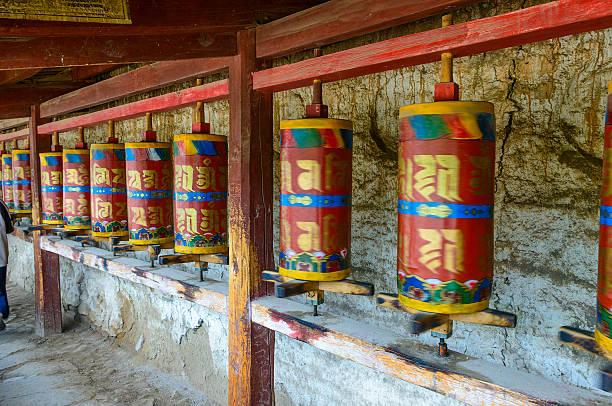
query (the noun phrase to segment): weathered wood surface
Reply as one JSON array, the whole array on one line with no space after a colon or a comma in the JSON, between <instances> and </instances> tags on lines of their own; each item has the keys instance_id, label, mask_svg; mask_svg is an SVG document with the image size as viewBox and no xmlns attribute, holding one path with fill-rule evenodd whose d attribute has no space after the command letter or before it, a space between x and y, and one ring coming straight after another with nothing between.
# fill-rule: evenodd
<instances>
[{"instance_id":1,"label":"weathered wood surface","mask_svg":"<svg viewBox=\"0 0 612 406\"><path fill-rule=\"evenodd\" d=\"M612 352L602 347L596 342L592 332L573 328L572 327L564 326L559 329L558 336L559 341L565 344L573 347L607 359L612 360Z\"/></svg>"},{"instance_id":2,"label":"weathered wood surface","mask_svg":"<svg viewBox=\"0 0 612 406\"><path fill-rule=\"evenodd\" d=\"M40 134L49 134L55 132L62 132L67 131L81 127L89 127L105 123L109 120L120 121L143 116L146 112L156 113L173 110L189 106L199 101L203 101L207 102L227 98L229 93L228 86L228 80L226 79L206 84L130 103L103 110L48 123L41 126L38 128Z\"/></svg>"},{"instance_id":3,"label":"weathered wood surface","mask_svg":"<svg viewBox=\"0 0 612 406\"><path fill-rule=\"evenodd\" d=\"M440 60L441 53L450 52L456 57L467 56L573 34L612 27L612 8L609 0L558 0L508 13L396 38L343 51L287 65L281 66L254 73L253 86L256 90L274 92L310 85L316 77L326 81L334 81L403 67L428 63Z\"/></svg>"},{"instance_id":4,"label":"weathered wood surface","mask_svg":"<svg viewBox=\"0 0 612 406\"><path fill-rule=\"evenodd\" d=\"M178 263L185 263L196 262L209 263L222 264L227 265L229 262L228 256L221 254L172 254L168 255L159 255L159 261L160 265L166 265Z\"/></svg>"},{"instance_id":5,"label":"weathered wood surface","mask_svg":"<svg viewBox=\"0 0 612 406\"><path fill-rule=\"evenodd\" d=\"M29 242L33 242L33 238L32 233L19 227L15 227L15 229L13 233L10 234L24 241Z\"/></svg>"},{"instance_id":6,"label":"weathered wood surface","mask_svg":"<svg viewBox=\"0 0 612 406\"><path fill-rule=\"evenodd\" d=\"M590 390L549 380L540 376L516 371L502 366L451 352L450 357L443 359L436 356L434 349L406 339L394 331L387 330L362 320L355 320L326 313L317 317L311 316L311 306L269 296L254 301L252 305L254 321L276 331L325 351L353 361L378 371L470 404L486 406L495 405L608 405L612 400L612 396L596 393Z\"/></svg>"},{"instance_id":7,"label":"weathered wood surface","mask_svg":"<svg viewBox=\"0 0 612 406\"><path fill-rule=\"evenodd\" d=\"M229 65L229 57L220 57L216 58L208 58L160 62L145 66L108 79L55 98L41 104L41 117L50 117L75 111L153 90L192 79L217 73L227 69ZM86 67L78 67L73 69L80 69Z\"/></svg>"},{"instance_id":8,"label":"weathered wood surface","mask_svg":"<svg viewBox=\"0 0 612 406\"><path fill-rule=\"evenodd\" d=\"M374 1L366 0L332 0L280 19L257 27L257 58L278 56L325 45L390 27L410 22L452 10L482 0L378 0Z\"/></svg>"},{"instance_id":9,"label":"weathered wood surface","mask_svg":"<svg viewBox=\"0 0 612 406\"><path fill-rule=\"evenodd\" d=\"M227 300L228 292L226 283L210 281L200 282L199 276L171 268L151 268L147 262L138 259L114 256L109 251L93 247L82 247L79 242L68 240L62 240L57 237L44 236L40 239L42 249L59 255L110 274L189 301L193 302L220 313L227 314Z\"/></svg>"},{"instance_id":10,"label":"weathered wood surface","mask_svg":"<svg viewBox=\"0 0 612 406\"><path fill-rule=\"evenodd\" d=\"M12 41L0 42L0 54L4 56L0 61L0 69L44 68L53 67L65 67L91 64L128 63L176 60L194 58L217 57L233 55L236 48L235 37L233 33L199 33L173 36L156 35L137 37L99 37L93 36L66 38L48 37L50 38L31 37L21 41Z\"/></svg>"},{"instance_id":11,"label":"weathered wood surface","mask_svg":"<svg viewBox=\"0 0 612 406\"><path fill-rule=\"evenodd\" d=\"M274 405L273 374L274 332L251 322L251 299L267 294L267 287L261 276L262 271L273 266L272 201L272 164L273 160L272 113L272 95L259 95L252 90L251 75L256 69L255 46L255 30L239 31L237 38L237 54L232 60L229 67L230 87L229 183L228 215L229 235L229 311L228 316L229 362L228 405Z\"/></svg>"},{"instance_id":12,"label":"weathered wood surface","mask_svg":"<svg viewBox=\"0 0 612 406\"><path fill-rule=\"evenodd\" d=\"M59 261L57 254L41 251L41 231L32 232L34 261L35 283L36 330L38 334L45 336L62 332L62 318ZM40 162L39 153L50 151L50 138L39 138L37 132L39 116L39 105L32 105L29 128L30 161L32 185L32 224L36 226L42 223L40 169Z\"/></svg>"}]
</instances>

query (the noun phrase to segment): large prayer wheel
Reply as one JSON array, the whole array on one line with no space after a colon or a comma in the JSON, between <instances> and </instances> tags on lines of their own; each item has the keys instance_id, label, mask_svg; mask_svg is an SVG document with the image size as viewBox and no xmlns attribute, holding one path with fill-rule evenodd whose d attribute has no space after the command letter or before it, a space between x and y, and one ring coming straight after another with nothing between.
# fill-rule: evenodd
<instances>
[{"instance_id":1,"label":"large prayer wheel","mask_svg":"<svg viewBox=\"0 0 612 406\"><path fill-rule=\"evenodd\" d=\"M597 310L597 320L595 334L596 341L608 351L612 351L612 334L611 330L612 322L612 80L608 87L608 99L606 112L603 163L603 169L600 214L599 258L598 265Z\"/></svg>"},{"instance_id":2,"label":"large prayer wheel","mask_svg":"<svg viewBox=\"0 0 612 406\"><path fill-rule=\"evenodd\" d=\"M125 170L125 148L123 144L113 143L105 143L103 144L91 144L90 149L91 189L92 199L92 235L99 237L128 236L127 199L127 194Z\"/></svg>"},{"instance_id":3,"label":"large prayer wheel","mask_svg":"<svg viewBox=\"0 0 612 406\"><path fill-rule=\"evenodd\" d=\"M227 140L225 136L206 134L182 134L174 137L175 211L175 251L179 253L194 254L206 254L227 252L228 246L227 211Z\"/></svg>"},{"instance_id":4,"label":"large prayer wheel","mask_svg":"<svg viewBox=\"0 0 612 406\"><path fill-rule=\"evenodd\" d=\"M90 229L91 225L90 208L90 202L91 198L90 189L90 157L88 149L67 149L63 151L63 179L64 183L63 194L63 211L64 227L67 229Z\"/></svg>"},{"instance_id":5,"label":"large prayer wheel","mask_svg":"<svg viewBox=\"0 0 612 406\"><path fill-rule=\"evenodd\" d=\"M172 190L172 167L170 147L170 143L152 142L125 143L126 155L127 188L128 223L129 227L129 243L135 245L147 245L168 243L173 241Z\"/></svg>"},{"instance_id":6,"label":"large prayer wheel","mask_svg":"<svg viewBox=\"0 0 612 406\"><path fill-rule=\"evenodd\" d=\"M8 208L11 213L13 213L15 206L13 198L13 187L12 160L12 154L2 154L2 187L3 199Z\"/></svg>"},{"instance_id":7,"label":"large prayer wheel","mask_svg":"<svg viewBox=\"0 0 612 406\"><path fill-rule=\"evenodd\" d=\"M342 280L350 274L350 257L352 172L352 125L351 121L323 118L311 118L281 122L281 134L280 245L279 274L300 280L322 281Z\"/></svg>"},{"instance_id":8,"label":"large prayer wheel","mask_svg":"<svg viewBox=\"0 0 612 406\"><path fill-rule=\"evenodd\" d=\"M485 102L445 101L407 106L400 108L398 231L398 282L400 302L409 307L421 311L447 314L478 312L488 307L493 274L493 226L495 139L494 105Z\"/></svg>"},{"instance_id":9,"label":"large prayer wheel","mask_svg":"<svg viewBox=\"0 0 612 406\"><path fill-rule=\"evenodd\" d=\"M31 173L30 160L30 149L25 149L23 150L17 149L12 150L12 165L14 213L18 214L27 215L32 213Z\"/></svg>"},{"instance_id":10,"label":"large prayer wheel","mask_svg":"<svg viewBox=\"0 0 612 406\"><path fill-rule=\"evenodd\" d=\"M62 190L63 184L62 179L63 175L62 164L62 152L52 152L48 153L40 153L40 158L42 213L42 220L43 224L63 225L63 195Z\"/></svg>"}]
</instances>

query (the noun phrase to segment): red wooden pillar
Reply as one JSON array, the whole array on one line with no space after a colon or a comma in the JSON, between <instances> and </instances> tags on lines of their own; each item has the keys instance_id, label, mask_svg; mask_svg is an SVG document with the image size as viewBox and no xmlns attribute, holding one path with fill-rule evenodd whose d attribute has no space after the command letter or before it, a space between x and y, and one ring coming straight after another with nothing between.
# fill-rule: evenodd
<instances>
[{"instance_id":1,"label":"red wooden pillar","mask_svg":"<svg viewBox=\"0 0 612 406\"><path fill-rule=\"evenodd\" d=\"M62 317L61 312L61 302L59 272L59 258L57 254L41 250L40 243L41 231L33 231L33 238L35 276L36 316L36 327L37 333L43 336L61 332ZM29 123L30 160L32 180L32 223L36 225L41 224L41 182L39 153L50 151L50 137L39 138L37 130L40 116L39 105L32 105Z\"/></svg>"},{"instance_id":2,"label":"red wooden pillar","mask_svg":"<svg viewBox=\"0 0 612 406\"><path fill-rule=\"evenodd\" d=\"M228 211L230 268L229 279L229 378L228 405L270 405L274 404L273 376L274 332L251 321L251 300L266 294L267 288L261 278L262 270L273 267L272 236L272 177L273 148L272 125L272 95L255 93L252 87L252 72L256 71L255 44L255 29L238 32L237 55L232 58L229 70L230 86L229 187Z\"/></svg>"}]
</instances>

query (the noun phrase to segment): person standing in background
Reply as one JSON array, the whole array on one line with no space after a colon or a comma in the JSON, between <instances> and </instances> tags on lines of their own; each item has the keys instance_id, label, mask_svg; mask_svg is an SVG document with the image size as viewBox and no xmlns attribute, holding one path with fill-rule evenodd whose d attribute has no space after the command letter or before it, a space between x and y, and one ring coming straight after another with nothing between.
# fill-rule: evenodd
<instances>
[{"instance_id":1,"label":"person standing in background","mask_svg":"<svg viewBox=\"0 0 612 406\"><path fill-rule=\"evenodd\" d=\"M0 330L5 329L5 322L1 319L7 319L9 315L9 308L6 287L7 274L8 252L8 240L7 235L13 232L14 229L10 213L8 208L4 201L0 199L0 318Z\"/></svg>"}]
</instances>

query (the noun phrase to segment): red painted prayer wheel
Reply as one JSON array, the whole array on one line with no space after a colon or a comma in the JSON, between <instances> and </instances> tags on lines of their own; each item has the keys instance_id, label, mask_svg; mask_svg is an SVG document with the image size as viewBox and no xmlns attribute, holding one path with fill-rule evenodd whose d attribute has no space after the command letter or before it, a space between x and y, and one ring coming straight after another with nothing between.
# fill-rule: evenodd
<instances>
[{"instance_id":1,"label":"red painted prayer wheel","mask_svg":"<svg viewBox=\"0 0 612 406\"><path fill-rule=\"evenodd\" d=\"M103 144L91 144L90 149L91 189L92 201L92 235L99 237L128 236L127 197L125 158L125 148L123 144L113 143L105 143Z\"/></svg>"},{"instance_id":2,"label":"red painted prayer wheel","mask_svg":"<svg viewBox=\"0 0 612 406\"><path fill-rule=\"evenodd\" d=\"M30 164L30 150L13 149L12 154L13 193L14 209L14 213L25 215L32 213L31 173Z\"/></svg>"},{"instance_id":3,"label":"red painted prayer wheel","mask_svg":"<svg viewBox=\"0 0 612 406\"><path fill-rule=\"evenodd\" d=\"M14 212L15 205L13 199L13 187L12 160L12 154L2 154L2 187L3 199L9 209L10 213Z\"/></svg>"},{"instance_id":4,"label":"red painted prayer wheel","mask_svg":"<svg viewBox=\"0 0 612 406\"><path fill-rule=\"evenodd\" d=\"M478 312L488 307L493 274L493 226L495 139L494 105L483 102L445 101L407 106L400 109L398 229L398 282L400 302L409 307L422 311L447 314Z\"/></svg>"},{"instance_id":5,"label":"red painted prayer wheel","mask_svg":"<svg viewBox=\"0 0 612 406\"><path fill-rule=\"evenodd\" d=\"M281 148L280 161L281 169L280 224L280 245L279 274L301 280L324 281L344 280L350 273L350 257L352 172L352 125L351 121L323 118L281 121Z\"/></svg>"},{"instance_id":6,"label":"red painted prayer wheel","mask_svg":"<svg viewBox=\"0 0 612 406\"><path fill-rule=\"evenodd\" d=\"M129 243L135 245L148 245L172 242L173 238L173 227L172 172L172 165L169 143L153 142L125 143L126 157L128 222L129 230Z\"/></svg>"},{"instance_id":7,"label":"red painted prayer wheel","mask_svg":"<svg viewBox=\"0 0 612 406\"><path fill-rule=\"evenodd\" d=\"M90 158L88 149L67 149L63 151L63 179L64 183L63 192L63 213L64 227L67 229L90 229L91 225L90 208L91 195L90 192Z\"/></svg>"},{"instance_id":8,"label":"red painted prayer wheel","mask_svg":"<svg viewBox=\"0 0 612 406\"><path fill-rule=\"evenodd\" d=\"M599 345L612 352L612 334L611 330L612 324L612 167L612 80L608 86L608 99L606 112L603 163L603 169L600 214L600 227L597 294L597 320L595 334L595 338Z\"/></svg>"},{"instance_id":9,"label":"red painted prayer wheel","mask_svg":"<svg viewBox=\"0 0 612 406\"><path fill-rule=\"evenodd\" d=\"M175 251L179 253L194 254L224 253L228 248L227 211L227 140L225 136L206 134L182 134L174 137L175 209Z\"/></svg>"},{"instance_id":10,"label":"red painted prayer wheel","mask_svg":"<svg viewBox=\"0 0 612 406\"><path fill-rule=\"evenodd\" d=\"M62 189L63 185L62 179L63 175L62 164L62 158L63 154L60 152L52 152L48 153L40 153L40 159L42 214L42 220L43 224L52 224L59 225L63 224L63 193Z\"/></svg>"}]
</instances>

